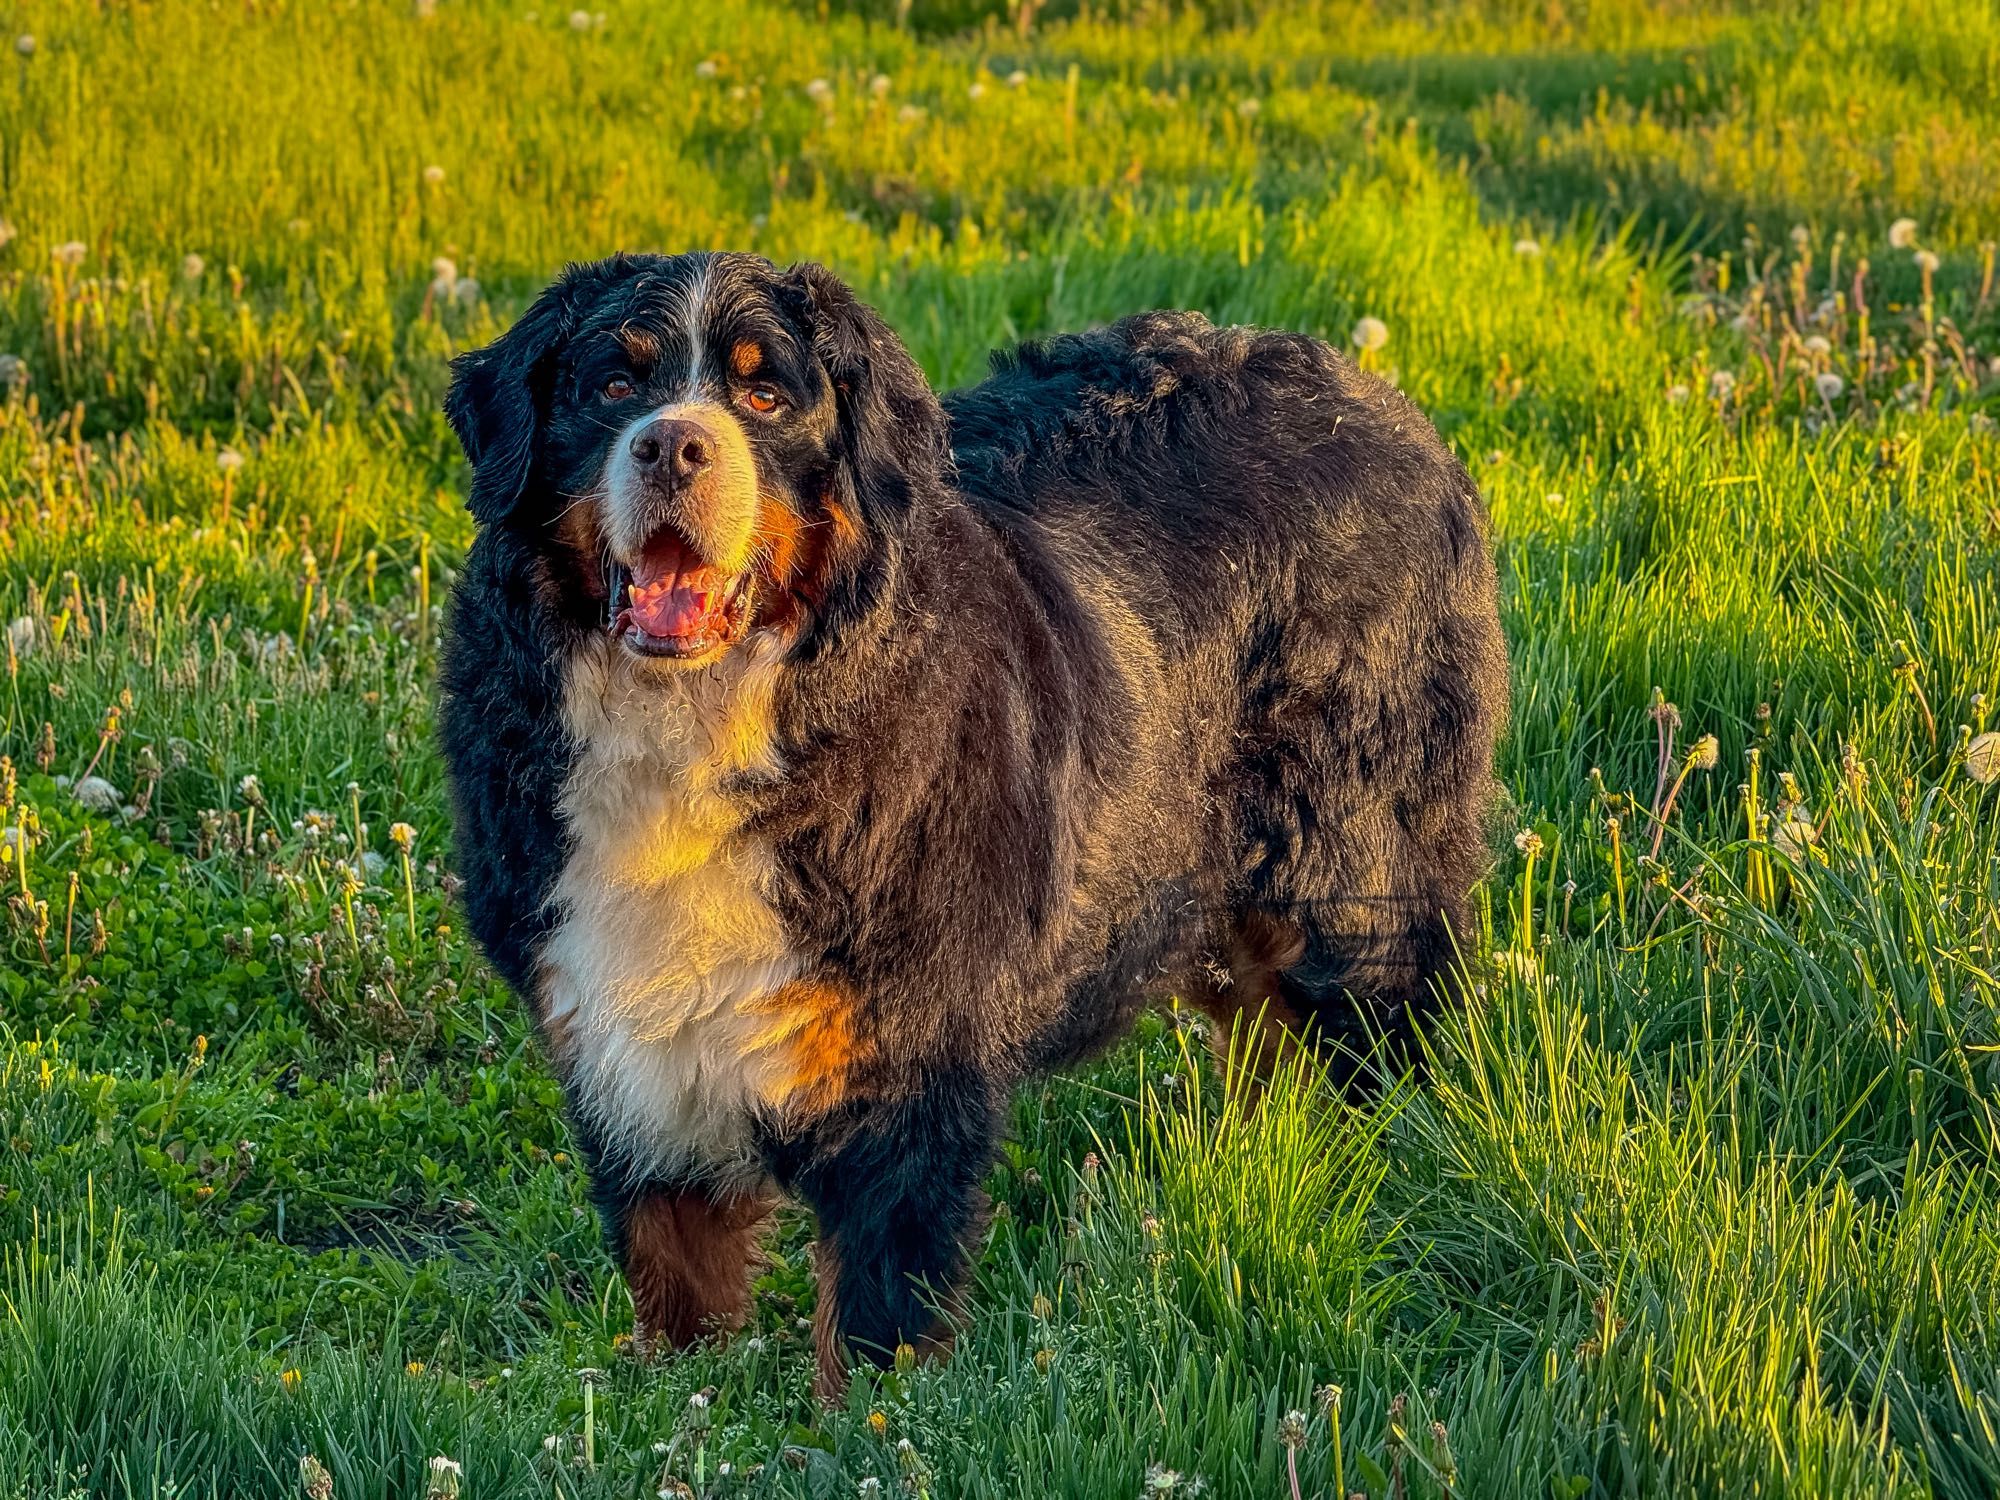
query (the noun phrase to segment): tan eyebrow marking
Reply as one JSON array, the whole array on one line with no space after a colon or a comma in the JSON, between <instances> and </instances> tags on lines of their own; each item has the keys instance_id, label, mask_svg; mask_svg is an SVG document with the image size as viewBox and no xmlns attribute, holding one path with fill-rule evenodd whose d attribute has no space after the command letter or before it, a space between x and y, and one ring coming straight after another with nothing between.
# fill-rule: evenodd
<instances>
[{"instance_id":1,"label":"tan eyebrow marking","mask_svg":"<svg viewBox=\"0 0 2000 1500\"><path fill-rule=\"evenodd\" d=\"M661 352L658 337L646 329L628 325L619 327L615 336L629 356L636 360L656 360Z\"/></svg>"},{"instance_id":2,"label":"tan eyebrow marking","mask_svg":"<svg viewBox=\"0 0 2000 1500\"><path fill-rule=\"evenodd\" d=\"M737 376L748 377L763 367L764 352L755 341L745 340L735 344L730 351L730 367Z\"/></svg>"}]
</instances>

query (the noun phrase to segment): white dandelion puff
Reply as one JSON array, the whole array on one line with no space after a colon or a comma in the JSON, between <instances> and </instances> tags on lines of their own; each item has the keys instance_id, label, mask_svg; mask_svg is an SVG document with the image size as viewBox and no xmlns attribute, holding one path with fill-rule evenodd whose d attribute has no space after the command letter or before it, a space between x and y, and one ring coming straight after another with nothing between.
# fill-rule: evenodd
<instances>
[{"instance_id":1,"label":"white dandelion puff","mask_svg":"<svg viewBox=\"0 0 2000 1500\"><path fill-rule=\"evenodd\" d=\"M1814 380L1815 389L1822 399L1829 402L1839 398L1844 393L1845 385L1844 379L1838 373L1826 371L1817 375Z\"/></svg>"},{"instance_id":2,"label":"white dandelion puff","mask_svg":"<svg viewBox=\"0 0 2000 1500\"><path fill-rule=\"evenodd\" d=\"M441 185L446 179L446 169L440 165L431 164L424 167L422 173L423 180L429 185L434 186Z\"/></svg>"},{"instance_id":3,"label":"white dandelion puff","mask_svg":"<svg viewBox=\"0 0 2000 1500\"><path fill-rule=\"evenodd\" d=\"M184 279L191 281L199 280L205 272L205 260L200 254L191 252L183 256L181 272Z\"/></svg>"},{"instance_id":4,"label":"white dandelion puff","mask_svg":"<svg viewBox=\"0 0 2000 1500\"><path fill-rule=\"evenodd\" d=\"M1719 401L1726 400L1734 393L1738 379L1732 371L1725 369L1719 369L1712 372L1709 378L1709 392L1712 398Z\"/></svg>"},{"instance_id":5,"label":"white dandelion puff","mask_svg":"<svg viewBox=\"0 0 2000 1500\"><path fill-rule=\"evenodd\" d=\"M73 268L79 266L86 258L89 250L83 241L68 241L57 245L52 252L52 258L62 265Z\"/></svg>"},{"instance_id":6,"label":"white dandelion puff","mask_svg":"<svg viewBox=\"0 0 2000 1500\"><path fill-rule=\"evenodd\" d=\"M831 98L834 89L826 78L814 78L805 85L804 91L807 96L815 101L824 103Z\"/></svg>"},{"instance_id":7,"label":"white dandelion puff","mask_svg":"<svg viewBox=\"0 0 2000 1500\"><path fill-rule=\"evenodd\" d=\"M1512 251L1518 256L1531 258L1540 256L1542 252L1542 247L1538 240L1531 237L1525 237L1515 240Z\"/></svg>"},{"instance_id":8,"label":"white dandelion puff","mask_svg":"<svg viewBox=\"0 0 2000 1500\"><path fill-rule=\"evenodd\" d=\"M1926 249L1916 251L1912 257L1913 262L1921 272L1934 273L1939 269L1940 259L1936 253Z\"/></svg>"},{"instance_id":9,"label":"white dandelion puff","mask_svg":"<svg viewBox=\"0 0 2000 1500\"><path fill-rule=\"evenodd\" d=\"M1774 830L1771 841L1775 849L1782 855L1795 863L1804 861L1811 847L1818 842L1819 834L1813 820L1801 810L1793 809Z\"/></svg>"},{"instance_id":10,"label":"white dandelion puff","mask_svg":"<svg viewBox=\"0 0 2000 1500\"><path fill-rule=\"evenodd\" d=\"M714 59L704 59L697 62L694 69L695 75L702 80L713 79L719 75L719 65Z\"/></svg>"},{"instance_id":11,"label":"white dandelion puff","mask_svg":"<svg viewBox=\"0 0 2000 1500\"><path fill-rule=\"evenodd\" d=\"M1362 316L1354 325L1350 335L1352 343L1360 350L1370 352L1382 349L1389 340L1389 329L1383 321L1373 316Z\"/></svg>"},{"instance_id":12,"label":"white dandelion puff","mask_svg":"<svg viewBox=\"0 0 2000 1500\"><path fill-rule=\"evenodd\" d=\"M233 448L225 447L217 453L215 461L217 468L225 474L233 473L241 468L245 461L244 456Z\"/></svg>"},{"instance_id":13,"label":"white dandelion puff","mask_svg":"<svg viewBox=\"0 0 2000 1500\"><path fill-rule=\"evenodd\" d=\"M2000 732L1988 731L1973 738L1966 747L1965 764L1969 776L1976 784L1989 785L2000 780Z\"/></svg>"},{"instance_id":14,"label":"white dandelion puff","mask_svg":"<svg viewBox=\"0 0 2000 1500\"><path fill-rule=\"evenodd\" d=\"M77 782L72 789L72 794L78 803L90 811L102 814L117 812L123 800L118 788L108 780L99 776L91 775Z\"/></svg>"},{"instance_id":15,"label":"white dandelion puff","mask_svg":"<svg viewBox=\"0 0 2000 1500\"><path fill-rule=\"evenodd\" d=\"M1027 71L1017 68L1008 74L1006 81L1009 87L1017 89L1022 87L1030 80Z\"/></svg>"},{"instance_id":16,"label":"white dandelion puff","mask_svg":"<svg viewBox=\"0 0 2000 1500\"><path fill-rule=\"evenodd\" d=\"M1888 242L1892 248L1903 249L1915 248L1919 228L1915 219L1901 216L1892 223L1888 232Z\"/></svg>"}]
</instances>

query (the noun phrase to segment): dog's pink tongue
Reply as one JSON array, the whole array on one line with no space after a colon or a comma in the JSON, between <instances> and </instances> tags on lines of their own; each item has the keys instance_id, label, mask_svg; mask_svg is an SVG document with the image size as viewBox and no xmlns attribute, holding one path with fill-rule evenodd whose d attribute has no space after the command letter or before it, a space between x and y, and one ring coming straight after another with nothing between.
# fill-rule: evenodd
<instances>
[{"instance_id":1,"label":"dog's pink tongue","mask_svg":"<svg viewBox=\"0 0 2000 1500\"><path fill-rule=\"evenodd\" d=\"M649 545L634 566L627 607L634 623L644 632L655 637L678 638L696 634L711 622L725 600L720 576L678 538L664 538Z\"/></svg>"}]
</instances>

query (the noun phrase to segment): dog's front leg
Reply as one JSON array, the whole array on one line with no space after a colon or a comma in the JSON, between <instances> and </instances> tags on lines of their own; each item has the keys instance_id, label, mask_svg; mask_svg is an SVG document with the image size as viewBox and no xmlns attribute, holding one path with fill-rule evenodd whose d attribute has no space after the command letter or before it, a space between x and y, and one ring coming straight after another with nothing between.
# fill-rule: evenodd
<instances>
[{"instance_id":1,"label":"dog's front leg","mask_svg":"<svg viewBox=\"0 0 2000 1500\"><path fill-rule=\"evenodd\" d=\"M832 1402L844 1391L851 1362L864 1360L886 1368L904 1343L926 1356L949 1352L969 1244L984 1221L985 1199L980 1185L992 1161L996 1129L995 1088L976 1069L954 1068L922 1076L919 1086L891 1101L850 1102L808 1129L795 1143L791 1183L818 1216L816 1341L819 1395Z\"/></svg>"},{"instance_id":2,"label":"dog's front leg","mask_svg":"<svg viewBox=\"0 0 2000 1500\"><path fill-rule=\"evenodd\" d=\"M760 1189L720 1191L700 1184L652 1184L600 1194L600 1204L611 1246L625 1276L634 1306L634 1351L645 1357L663 1348L682 1348L708 1335L733 1331L745 1323L750 1307L750 1282L761 1230L773 1207L772 1197Z\"/></svg>"}]
</instances>

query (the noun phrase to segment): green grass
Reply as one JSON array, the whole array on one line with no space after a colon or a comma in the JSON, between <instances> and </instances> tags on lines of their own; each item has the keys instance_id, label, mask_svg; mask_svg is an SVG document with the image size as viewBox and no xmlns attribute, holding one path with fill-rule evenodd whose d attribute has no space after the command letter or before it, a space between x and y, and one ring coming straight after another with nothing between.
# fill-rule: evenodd
<instances>
[{"instance_id":1,"label":"green grass","mask_svg":"<svg viewBox=\"0 0 2000 1500\"><path fill-rule=\"evenodd\" d=\"M16 3L4 26L36 43L0 59L0 603L7 841L0 957L0 1497L298 1495L309 1452L345 1499L425 1495L430 1456L459 1461L464 1496L847 1495L1178 1497L1313 1496L1995 1495L2000 1493L2000 794L1991 773L2000 705L2000 153L2000 15L1984 0L1046 5L1027 19L988 0L781 5L609 6L602 28L519 3ZM621 1352L630 1302L598 1243L552 1081L517 1009L468 947L450 892L447 817L428 715L439 606L468 535L462 463L437 410L449 355L494 336L566 258L704 245L831 261L884 310L940 384L974 379L995 343L1164 304L1347 339L1363 314L1391 330L1372 363L1418 398L1478 476L1496 519L1516 702L1481 930L1462 935L1478 1001L1437 1027L1430 1080L1358 1111L1296 1075L1248 1110L1173 1015L1097 1067L1020 1100L969 1325L953 1361L861 1383L830 1413L809 1399L810 1225L786 1218L744 1337L645 1369Z\"/></svg>"}]
</instances>

